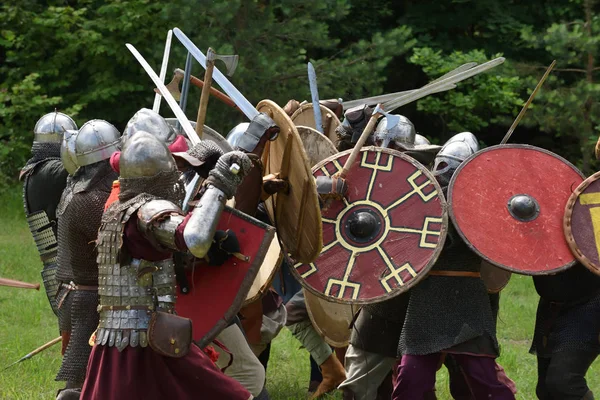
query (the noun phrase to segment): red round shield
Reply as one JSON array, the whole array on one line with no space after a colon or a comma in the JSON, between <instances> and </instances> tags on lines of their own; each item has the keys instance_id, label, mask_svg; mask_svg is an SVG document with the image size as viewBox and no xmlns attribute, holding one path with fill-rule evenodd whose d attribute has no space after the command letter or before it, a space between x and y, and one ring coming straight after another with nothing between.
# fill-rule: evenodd
<instances>
[{"instance_id":1,"label":"red round shield","mask_svg":"<svg viewBox=\"0 0 600 400\"><path fill-rule=\"evenodd\" d=\"M572 266L575 260L566 242L563 232L563 217L566 203L571 193L583 180L581 173L571 164L560 156L543 149L526 145L499 145L482 150L464 162L456 171L449 185L448 197L451 218L460 235L470 247L484 259L492 264L515 273L527 275L542 275L555 273Z\"/></svg>"},{"instance_id":2,"label":"red round shield","mask_svg":"<svg viewBox=\"0 0 600 400\"><path fill-rule=\"evenodd\" d=\"M569 246L574 255L579 261L593 272L600 275L600 172L597 172L582 182L571 195L565 208L564 225L564 232Z\"/></svg>"},{"instance_id":3,"label":"red round shield","mask_svg":"<svg viewBox=\"0 0 600 400\"><path fill-rule=\"evenodd\" d=\"M344 200L328 200L322 209L323 235L323 249L317 259L309 264L297 264L292 270L303 286L316 295L338 303L367 304L385 300L404 292L414 285L429 271L442 249L447 227L447 218L445 202L440 187L429 171L415 160L395 150L376 147L364 147L349 171L346 177L348 191ZM330 176L340 172L352 150L348 150L325 159L313 168L313 176Z\"/></svg>"}]
</instances>

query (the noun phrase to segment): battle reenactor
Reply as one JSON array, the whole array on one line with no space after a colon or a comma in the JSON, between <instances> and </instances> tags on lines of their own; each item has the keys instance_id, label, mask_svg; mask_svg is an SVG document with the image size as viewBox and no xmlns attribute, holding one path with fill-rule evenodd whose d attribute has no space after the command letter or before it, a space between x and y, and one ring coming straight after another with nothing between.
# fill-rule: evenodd
<instances>
[{"instance_id":1,"label":"battle reenactor","mask_svg":"<svg viewBox=\"0 0 600 400\"><path fill-rule=\"evenodd\" d=\"M390 397L392 368L396 363L397 348L410 296L410 291L383 302L365 305L360 311L353 326L350 344L346 353L345 364L348 378L338 387L344 390L344 399L367 400L384 399ZM409 155L425 165L430 165L441 146L431 145L427 138L416 133L415 127L410 120L402 115L398 115L400 121L391 129L387 129L387 121L385 117L380 121L372 137L372 142L377 146L395 149Z\"/></svg>"},{"instance_id":2,"label":"battle reenactor","mask_svg":"<svg viewBox=\"0 0 600 400\"><path fill-rule=\"evenodd\" d=\"M98 303L98 270L95 243L104 205L109 195L112 182L117 176L110 166L109 159L113 152L119 149L120 133L114 126L104 120L92 120L84 124L72 140L78 168L74 174L59 207L60 215L58 230L58 268L56 276L61 284L57 297L57 305L59 309L59 323L61 332L68 332L68 344L56 380L67 382L66 389L59 392L58 399L78 398L85 378L87 363L91 349L88 342L98 323L98 317L96 310Z\"/></svg>"},{"instance_id":3,"label":"battle reenactor","mask_svg":"<svg viewBox=\"0 0 600 400\"><path fill-rule=\"evenodd\" d=\"M540 297L537 312L534 336L530 353L537 355L538 367L538 380L535 392L540 400L592 400L594 397L586 382L585 376L589 368L600 352L600 277L578 263L565 271L553 275L533 277L536 290Z\"/></svg>"},{"instance_id":4,"label":"battle reenactor","mask_svg":"<svg viewBox=\"0 0 600 400\"><path fill-rule=\"evenodd\" d=\"M237 382L225 376L197 346L191 345L190 321L173 314L176 298L176 286L172 255L173 251L189 251L198 258L204 258L214 245L213 237L227 198L231 198L240 183L251 167L251 161L241 152L231 152L221 156L206 180L200 200L193 213L185 215L180 208L183 192L179 183L180 173L166 145L149 133L139 132L128 140L120 157L120 187L119 200L109 206L103 217L97 240L99 269L100 321L94 339L94 345L89 361L89 372L82 393L82 399L176 398L251 399L252 395Z\"/></svg>"},{"instance_id":5,"label":"battle reenactor","mask_svg":"<svg viewBox=\"0 0 600 400\"><path fill-rule=\"evenodd\" d=\"M58 315L55 299L58 283L56 279L57 235L58 226L56 212L62 193L65 187L68 174L61 161L61 153L60 149L64 131L77 129L75 122L67 115L56 111L45 115L39 119L34 128L34 139L31 150L32 156L21 170L19 178L23 181L23 202L27 220L43 264L42 279L52 310Z\"/></svg>"},{"instance_id":6,"label":"battle reenactor","mask_svg":"<svg viewBox=\"0 0 600 400\"><path fill-rule=\"evenodd\" d=\"M499 353L495 323L487 291L480 274L481 259L467 247L451 224L444 248L428 277L411 290L406 316L397 351L401 359L392 399L413 399L434 398L436 370L444 354L451 354L462 369L475 399L515 399L514 395L508 386L497 379L495 359ZM453 137L444 145L436 157L433 173L443 190L447 189L450 179L460 164L479 149L475 135L465 132Z\"/></svg>"}]
</instances>

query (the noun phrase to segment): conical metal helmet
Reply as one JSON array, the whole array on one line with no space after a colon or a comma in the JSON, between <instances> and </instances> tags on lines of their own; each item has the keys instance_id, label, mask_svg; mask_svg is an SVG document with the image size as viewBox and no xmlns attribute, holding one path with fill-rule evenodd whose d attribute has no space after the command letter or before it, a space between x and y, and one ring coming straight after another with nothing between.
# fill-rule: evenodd
<instances>
[{"instance_id":1,"label":"conical metal helmet","mask_svg":"<svg viewBox=\"0 0 600 400\"><path fill-rule=\"evenodd\" d=\"M384 147L390 147L390 143L394 142L398 144L407 144L410 146L414 145L416 133L414 125L409 119L401 115L396 115L400 118L397 124L390 129L387 128L387 117L382 118L378 124L374 134L374 141L377 146Z\"/></svg>"},{"instance_id":2,"label":"conical metal helmet","mask_svg":"<svg viewBox=\"0 0 600 400\"><path fill-rule=\"evenodd\" d=\"M470 132L462 132L450 138L444 145L435 158L433 174L443 186L448 184L452 176L460 164L469 157L474 154L479 150L479 146L477 138Z\"/></svg>"},{"instance_id":3,"label":"conical metal helmet","mask_svg":"<svg viewBox=\"0 0 600 400\"><path fill-rule=\"evenodd\" d=\"M168 145L174 142L178 136L175 131L162 116L152 110L146 108L142 108L129 120L123 133L122 142L123 146L134 134L141 131L146 132L151 134L164 143Z\"/></svg>"},{"instance_id":4,"label":"conical metal helmet","mask_svg":"<svg viewBox=\"0 0 600 400\"><path fill-rule=\"evenodd\" d=\"M41 117L37 122L34 128L34 142L42 142L61 143L63 136L63 132L67 130L78 130L77 126L73 119L67 115L63 113L55 111L56 112L49 113Z\"/></svg>"},{"instance_id":5,"label":"conical metal helmet","mask_svg":"<svg viewBox=\"0 0 600 400\"><path fill-rule=\"evenodd\" d=\"M66 130L63 136L60 153L62 162L64 167L70 175L74 175L78 168L76 155L75 148L75 141L78 131L76 130Z\"/></svg>"},{"instance_id":6,"label":"conical metal helmet","mask_svg":"<svg viewBox=\"0 0 600 400\"><path fill-rule=\"evenodd\" d=\"M250 124L247 122L243 122L245 123L241 123L236 126L227 134L226 138L227 142L231 145L232 148L236 148L241 138L244 134L248 128Z\"/></svg>"},{"instance_id":7,"label":"conical metal helmet","mask_svg":"<svg viewBox=\"0 0 600 400\"><path fill-rule=\"evenodd\" d=\"M119 165L121 178L132 178L151 177L156 175L161 172L176 171L176 164L166 144L161 141L151 134L143 131L139 131L127 141L120 157Z\"/></svg>"},{"instance_id":8,"label":"conical metal helmet","mask_svg":"<svg viewBox=\"0 0 600 400\"><path fill-rule=\"evenodd\" d=\"M75 140L75 152L78 167L92 164L109 158L114 152L119 150L120 138L120 132L111 124L104 120L95 119L87 122L80 128Z\"/></svg>"}]
</instances>

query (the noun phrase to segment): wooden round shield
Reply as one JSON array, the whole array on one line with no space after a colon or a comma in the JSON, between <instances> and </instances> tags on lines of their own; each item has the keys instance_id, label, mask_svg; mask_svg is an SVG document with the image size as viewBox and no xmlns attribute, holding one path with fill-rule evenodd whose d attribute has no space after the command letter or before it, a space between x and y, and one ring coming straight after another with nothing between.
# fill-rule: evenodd
<instances>
[{"instance_id":1,"label":"wooden round shield","mask_svg":"<svg viewBox=\"0 0 600 400\"><path fill-rule=\"evenodd\" d=\"M280 246L277 239L277 235L275 233L275 240L272 241L265 258L263 262L243 304L245 306L260 299L268 290L281 264L283 257Z\"/></svg>"},{"instance_id":2,"label":"wooden round shield","mask_svg":"<svg viewBox=\"0 0 600 400\"><path fill-rule=\"evenodd\" d=\"M358 310L359 306L355 305L341 304L328 301L313 294L304 289L306 307L311 321L315 329L324 339L330 345L339 349L348 345L351 333L350 325L352 322L354 315Z\"/></svg>"},{"instance_id":3,"label":"wooden round shield","mask_svg":"<svg viewBox=\"0 0 600 400\"><path fill-rule=\"evenodd\" d=\"M595 149L595 155L597 159L600 159L600 138L599 138L596 144Z\"/></svg>"},{"instance_id":4,"label":"wooden round shield","mask_svg":"<svg viewBox=\"0 0 600 400\"><path fill-rule=\"evenodd\" d=\"M593 272L600 275L600 172L597 172L583 181L570 196L565 209L564 222L564 233L571 251L580 262Z\"/></svg>"},{"instance_id":5,"label":"wooden round shield","mask_svg":"<svg viewBox=\"0 0 600 400\"><path fill-rule=\"evenodd\" d=\"M266 209L271 219L275 224L282 247L296 262L312 262L319 254L322 248L322 232L321 215L315 181L312 176L309 162L296 128L286 113L276 104L269 100L263 100L257 106L257 110L266 114L281 128L277 140L267 142L263 155L264 175L278 174L281 179L287 180L289 187L288 191L278 193L268 198L265 202Z\"/></svg>"},{"instance_id":6,"label":"wooden round shield","mask_svg":"<svg viewBox=\"0 0 600 400\"><path fill-rule=\"evenodd\" d=\"M333 111L321 105L320 106L322 118L322 123L324 134L335 144L338 140L336 132L336 128L342 124ZM291 119L296 126L306 126L314 129L316 127L312 103L305 103L292 114Z\"/></svg>"},{"instance_id":7,"label":"wooden round shield","mask_svg":"<svg viewBox=\"0 0 600 400\"><path fill-rule=\"evenodd\" d=\"M318 258L313 263L297 264L292 270L303 286L316 295L335 302L351 304L367 304L385 300L404 292L417 283L431 268L442 249L447 229L447 217L445 201L440 187L429 171L415 160L395 150L376 147L364 147L349 170L346 180L348 190L344 200L328 200L322 209L324 247ZM352 150L348 150L327 158L313 168L313 176L330 176L340 172Z\"/></svg>"},{"instance_id":8,"label":"wooden round shield","mask_svg":"<svg viewBox=\"0 0 600 400\"><path fill-rule=\"evenodd\" d=\"M508 271L495 266L485 261L482 261L481 268L481 277L487 289L488 293L495 294L501 292L508 284L510 280L512 274Z\"/></svg>"},{"instance_id":9,"label":"wooden round shield","mask_svg":"<svg viewBox=\"0 0 600 400\"><path fill-rule=\"evenodd\" d=\"M330 139L313 128L304 126L296 126L297 130L300 136L311 166L315 165L322 160L338 153L337 149Z\"/></svg>"},{"instance_id":10,"label":"wooden round shield","mask_svg":"<svg viewBox=\"0 0 600 400\"><path fill-rule=\"evenodd\" d=\"M485 260L499 267L515 273L527 275L543 275L556 273L573 265L575 259L568 246L563 233L563 218L566 203L571 193L583 180L581 173L571 164L559 156L546 150L532 146L515 144L490 147L477 153L464 162L456 171L450 183L448 194L451 217L458 232L468 245Z\"/></svg>"}]
</instances>

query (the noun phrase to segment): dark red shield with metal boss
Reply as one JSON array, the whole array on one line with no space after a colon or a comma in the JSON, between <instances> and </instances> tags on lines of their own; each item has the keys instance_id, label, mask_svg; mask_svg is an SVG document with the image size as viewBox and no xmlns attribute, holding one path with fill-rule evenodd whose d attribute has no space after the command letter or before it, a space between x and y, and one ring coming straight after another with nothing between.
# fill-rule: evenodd
<instances>
[{"instance_id":1,"label":"dark red shield with metal boss","mask_svg":"<svg viewBox=\"0 0 600 400\"><path fill-rule=\"evenodd\" d=\"M600 172L597 172L588 178L580 184L570 197L565 211L564 222L564 230L567 242L573 253L578 260L593 272L600 275Z\"/></svg>"},{"instance_id":2,"label":"dark red shield with metal boss","mask_svg":"<svg viewBox=\"0 0 600 400\"><path fill-rule=\"evenodd\" d=\"M459 233L469 246L487 261L499 267L516 273L528 275L544 275L558 272L571 266L575 260L568 246L563 233L563 219L565 207L571 193L583 180L581 173L571 164L559 156L544 149L526 145L499 145L482 150L464 162L456 171L450 183L448 195L451 217Z\"/></svg>"},{"instance_id":3,"label":"dark red shield with metal boss","mask_svg":"<svg viewBox=\"0 0 600 400\"><path fill-rule=\"evenodd\" d=\"M420 280L429 270L437 258L445 240L447 221L444 199L439 186L429 171L415 160L395 150L375 147L364 147L347 174L348 192L343 200L328 200L322 209L323 237L323 249L314 263L297 265L292 269L304 287L316 295L336 302L366 304L384 300L406 291ZM313 168L313 176L332 176L341 171L351 151L351 149L325 159Z\"/></svg>"}]
</instances>

